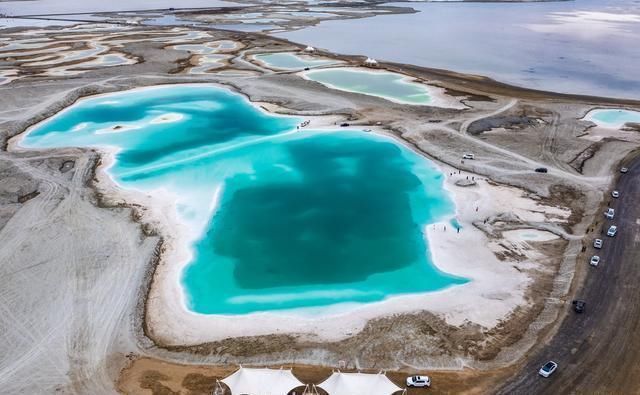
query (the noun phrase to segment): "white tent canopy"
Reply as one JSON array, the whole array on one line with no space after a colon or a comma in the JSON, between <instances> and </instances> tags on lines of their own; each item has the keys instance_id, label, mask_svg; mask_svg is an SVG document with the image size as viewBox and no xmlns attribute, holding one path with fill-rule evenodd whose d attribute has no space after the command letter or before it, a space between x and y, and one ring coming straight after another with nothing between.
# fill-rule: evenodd
<instances>
[{"instance_id":1,"label":"white tent canopy","mask_svg":"<svg viewBox=\"0 0 640 395\"><path fill-rule=\"evenodd\" d=\"M355 373L350 373L334 372L331 376L317 386L326 391L329 395L390 395L403 389L399 387L389 380L387 376L381 373L377 374Z\"/></svg>"},{"instance_id":2,"label":"white tent canopy","mask_svg":"<svg viewBox=\"0 0 640 395\"><path fill-rule=\"evenodd\" d=\"M315 48L311 46L307 46L304 51L309 52L314 52L315 50Z\"/></svg>"},{"instance_id":3,"label":"white tent canopy","mask_svg":"<svg viewBox=\"0 0 640 395\"><path fill-rule=\"evenodd\" d=\"M247 368L241 367L236 372L221 381L229 387L233 395L281 395L286 394L295 388L301 386L305 386L292 373L290 369Z\"/></svg>"}]
</instances>

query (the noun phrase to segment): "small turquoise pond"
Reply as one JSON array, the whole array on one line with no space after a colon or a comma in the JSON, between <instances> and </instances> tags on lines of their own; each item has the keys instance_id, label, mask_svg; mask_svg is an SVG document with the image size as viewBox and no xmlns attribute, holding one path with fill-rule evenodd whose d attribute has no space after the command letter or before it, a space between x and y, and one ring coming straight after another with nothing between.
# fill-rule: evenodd
<instances>
[{"instance_id":1,"label":"small turquoise pond","mask_svg":"<svg viewBox=\"0 0 640 395\"><path fill-rule=\"evenodd\" d=\"M178 217L194 232L190 242L194 257L181 275L189 310L207 314L243 314L263 311L379 301L394 295L437 291L468 280L441 272L431 263L423 232L424 225L451 217L454 208L443 187L443 175L432 163L388 138L359 131L295 131L301 119L267 114L230 90L204 85L153 87L85 99L30 130L21 144L26 147L41 148L71 146L117 148L115 164L108 170L121 187L135 189L160 198L175 198Z\"/></svg>"},{"instance_id":2,"label":"small turquoise pond","mask_svg":"<svg viewBox=\"0 0 640 395\"><path fill-rule=\"evenodd\" d=\"M310 56L306 55L299 56L299 55L292 53L273 53L269 54L263 54L255 55L255 59L263 63L270 68L286 70L300 70L304 69L337 64L341 62L330 59L314 58Z\"/></svg>"},{"instance_id":3,"label":"small turquoise pond","mask_svg":"<svg viewBox=\"0 0 640 395\"><path fill-rule=\"evenodd\" d=\"M402 104L421 105L426 105L432 103L433 99L425 85L409 81L405 76L397 73L382 71L372 71L348 68L336 68L332 69L314 70L308 71L303 74L308 79L321 83L329 88L375 96L379 97Z\"/></svg>"},{"instance_id":4,"label":"small turquoise pond","mask_svg":"<svg viewBox=\"0 0 640 395\"><path fill-rule=\"evenodd\" d=\"M621 128L627 123L640 123L640 112L636 111L620 109L597 109L589 112L585 118L595 123L600 126L616 128Z\"/></svg>"}]
</instances>

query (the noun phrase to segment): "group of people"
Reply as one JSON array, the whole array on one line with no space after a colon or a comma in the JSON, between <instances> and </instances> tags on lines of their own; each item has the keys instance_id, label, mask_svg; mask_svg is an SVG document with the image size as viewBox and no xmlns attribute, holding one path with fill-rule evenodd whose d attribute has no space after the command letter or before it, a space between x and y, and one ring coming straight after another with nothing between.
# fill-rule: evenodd
<instances>
[{"instance_id":1,"label":"group of people","mask_svg":"<svg viewBox=\"0 0 640 395\"><path fill-rule=\"evenodd\" d=\"M307 120L303 122L299 125L297 127L298 131L301 128L305 127L309 125L311 121L309 120Z\"/></svg>"}]
</instances>

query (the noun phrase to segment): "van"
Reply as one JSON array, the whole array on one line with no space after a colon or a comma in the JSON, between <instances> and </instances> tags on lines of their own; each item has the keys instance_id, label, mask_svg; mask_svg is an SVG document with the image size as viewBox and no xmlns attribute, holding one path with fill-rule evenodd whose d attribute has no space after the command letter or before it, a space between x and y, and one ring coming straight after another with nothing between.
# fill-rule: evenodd
<instances>
[{"instance_id":1,"label":"van","mask_svg":"<svg viewBox=\"0 0 640 395\"><path fill-rule=\"evenodd\" d=\"M608 208L605 212L604 214L607 219L614 219L615 211L613 208Z\"/></svg>"}]
</instances>

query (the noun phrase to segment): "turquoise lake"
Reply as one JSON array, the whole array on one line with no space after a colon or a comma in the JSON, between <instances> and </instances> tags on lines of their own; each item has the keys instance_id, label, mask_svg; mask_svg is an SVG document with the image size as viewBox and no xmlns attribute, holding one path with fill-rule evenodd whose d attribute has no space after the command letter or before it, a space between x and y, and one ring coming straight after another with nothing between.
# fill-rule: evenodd
<instances>
[{"instance_id":1,"label":"turquoise lake","mask_svg":"<svg viewBox=\"0 0 640 395\"><path fill-rule=\"evenodd\" d=\"M620 109L597 109L589 112L587 118L601 126L620 128L627 123L640 123L640 112L636 111Z\"/></svg>"},{"instance_id":2,"label":"turquoise lake","mask_svg":"<svg viewBox=\"0 0 640 395\"><path fill-rule=\"evenodd\" d=\"M426 86L416 83L407 80L406 76L397 73L382 71L373 71L344 68L336 68L332 69L313 70L303 73L307 78L334 89L376 96L399 103L414 105L425 105L431 103L432 99Z\"/></svg>"},{"instance_id":3,"label":"turquoise lake","mask_svg":"<svg viewBox=\"0 0 640 395\"><path fill-rule=\"evenodd\" d=\"M279 53L261 54L255 55L255 58L271 68L286 70L301 70L305 68L311 68L336 64L341 62L329 59L313 58L307 55L302 57L296 54L286 52L284 53Z\"/></svg>"},{"instance_id":4,"label":"turquoise lake","mask_svg":"<svg viewBox=\"0 0 640 395\"><path fill-rule=\"evenodd\" d=\"M204 85L173 85L93 97L83 100L32 129L21 142L24 147L38 148L72 146L117 148L116 161L108 171L120 187L138 190L153 196L175 198L178 216L196 235L191 242L193 258L181 275L189 310L207 314L239 314L282 309L380 301L394 295L441 290L468 280L441 272L431 263L423 231L426 224L453 217L454 207L443 187L443 175L431 162L386 137L360 131L295 130L301 119L267 114L230 90Z\"/></svg>"}]
</instances>

